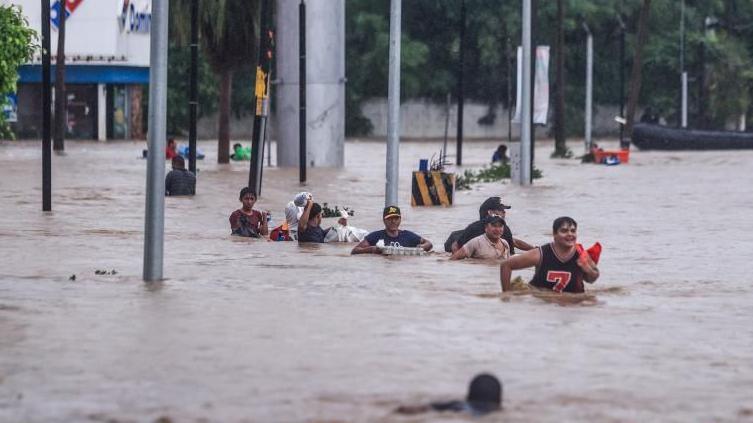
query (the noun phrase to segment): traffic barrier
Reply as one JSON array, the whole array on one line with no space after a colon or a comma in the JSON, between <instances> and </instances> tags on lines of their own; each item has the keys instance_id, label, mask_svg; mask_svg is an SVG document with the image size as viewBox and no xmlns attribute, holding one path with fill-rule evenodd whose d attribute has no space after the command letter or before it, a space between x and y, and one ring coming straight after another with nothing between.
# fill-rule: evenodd
<instances>
[{"instance_id":1,"label":"traffic barrier","mask_svg":"<svg viewBox=\"0 0 753 423\"><path fill-rule=\"evenodd\" d=\"M412 175L412 185L411 206L451 206L453 202L456 175L453 173L448 173L436 171L414 171Z\"/></svg>"}]
</instances>

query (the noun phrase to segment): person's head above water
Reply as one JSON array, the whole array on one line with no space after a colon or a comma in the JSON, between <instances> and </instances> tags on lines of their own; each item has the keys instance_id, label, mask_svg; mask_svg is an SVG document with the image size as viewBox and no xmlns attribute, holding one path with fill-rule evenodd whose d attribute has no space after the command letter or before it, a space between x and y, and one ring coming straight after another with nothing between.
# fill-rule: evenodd
<instances>
[{"instance_id":1,"label":"person's head above water","mask_svg":"<svg viewBox=\"0 0 753 423\"><path fill-rule=\"evenodd\" d=\"M490 197L484 201L480 207L479 210L480 219L484 219L486 216L494 214L499 216L504 217L506 209L510 209L512 207L505 204L501 197Z\"/></svg>"},{"instance_id":2,"label":"person's head above water","mask_svg":"<svg viewBox=\"0 0 753 423\"><path fill-rule=\"evenodd\" d=\"M178 155L178 156L173 157L171 160L171 164L173 169L180 170L185 169L185 161L183 157Z\"/></svg>"},{"instance_id":3,"label":"person's head above water","mask_svg":"<svg viewBox=\"0 0 753 423\"><path fill-rule=\"evenodd\" d=\"M386 206L383 211L383 220L385 228L388 232L393 232L398 231L399 226L401 222L401 211L399 207L395 206Z\"/></svg>"},{"instance_id":4,"label":"person's head above water","mask_svg":"<svg viewBox=\"0 0 753 423\"><path fill-rule=\"evenodd\" d=\"M240 190L239 196L239 200L243 203L243 207L246 211L250 211L253 207L257 199L257 195L253 189L249 187L245 187Z\"/></svg>"},{"instance_id":5,"label":"person's head above water","mask_svg":"<svg viewBox=\"0 0 753 423\"><path fill-rule=\"evenodd\" d=\"M484 228L486 236L492 241L494 242L498 241L501 237L504 230L505 225L505 221L502 217L495 215L490 215L481 220L484 222Z\"/></svg>"},{"instance_id":6,"label":"person's head above water","mask_svg":"<svg viewBox=\"0 0 753 423\"><path fill-rule=\"evenodd\" d=\"M242 148L242 144L238 143L235 143L233 146L233 150L237 150L241 148Z\"/></svg>"},{"instance_id":7,"label":"person's head above water","mask_svg":"<svg viewBox=\"0 0 753 423\"><path fill-rule=\"evenodd\" d=\"M553 228L553 235L554 243L563 248L570 248L575 246L577 241L577 223L572 217L564 216L554 220L552 228Z\"/></svg>"},{"instance_id":8,"label":"person's head above water","mask_svg":"<svg viewBox=\"0 0 753 423\"><path fill-rule=\"evenodd\" d=\"M479 414L485 414L490 412L499 410L502 405L502 383L493 375L484 373L475 376L469 386L466 401L474 413Z\"/></svg>"},{"instance_id":9,"label":"person's head above water","mask_svg":"<svg viewBox=\"0 0 753 423\"><path fill-rule=\"evenodd\" d=\"M309 222L310 222L314 221L317 226L321 223L322 217L322 209L321 205L317 203L313 203L310 211L309 218Z\"/></svg>"}]
</instances>

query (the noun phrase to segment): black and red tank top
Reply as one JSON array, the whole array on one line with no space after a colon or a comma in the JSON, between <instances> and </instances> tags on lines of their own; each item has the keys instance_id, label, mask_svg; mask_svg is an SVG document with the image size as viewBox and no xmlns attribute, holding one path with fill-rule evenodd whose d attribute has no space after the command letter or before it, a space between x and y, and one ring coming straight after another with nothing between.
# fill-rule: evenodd
<instances>
[{"instance_id":1,"label":"black and red tank top","mask_svg":"<svg viewBox=\"0 0 753 423\"><path fill-rule=\"evenodd\" d=\"M577 264L578 254L574 251L571 257L560 258L553 249L553 244L549 243L540 247L541 257L534 276L530 284L538 288L549 289L556 292L561 292L580 293L584 292L583 277L582 269Z\"/></svg>"}]
</instances>

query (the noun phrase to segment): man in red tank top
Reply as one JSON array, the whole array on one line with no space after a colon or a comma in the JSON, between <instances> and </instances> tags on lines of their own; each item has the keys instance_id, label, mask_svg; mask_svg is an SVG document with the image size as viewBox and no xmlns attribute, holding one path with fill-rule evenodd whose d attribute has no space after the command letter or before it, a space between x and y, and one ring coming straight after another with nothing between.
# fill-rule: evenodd
<instances>
[{"instance_id":1,"label":"man in red tank top","mask_svg":"<svg viewBox=\"0 0 753 423\"><path fill-rule=\"evenodd\" d=\"M577 223L571 217L559 217L553 221L553 242L509 258L501 263L501 283L503 292L511 289L511 271L536 266L536 272L529 285L534 287L561 293L562 292L580 293L584 291L583 281L594 283L599 278L599 271L595 263L585 251L579 252L577 246Z\"/></svg>"}]
</instances>

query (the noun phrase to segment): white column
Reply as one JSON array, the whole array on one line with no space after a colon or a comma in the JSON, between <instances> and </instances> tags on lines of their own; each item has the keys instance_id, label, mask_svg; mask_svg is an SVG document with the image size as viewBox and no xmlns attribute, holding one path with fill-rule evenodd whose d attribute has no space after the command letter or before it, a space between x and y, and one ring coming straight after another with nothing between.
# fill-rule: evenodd
<instances>
[{"instance_id":1,"label":"white column","mask_svg":"<svg viewBox=\"0 0 753 423\"><path fill-rule=\"evenodd\" d=\"M107 108L106 84L97 84L97 139L100 141L106 141L107 137L107 118L106 114Z\"/></svg>"},{"instance_id":2,"label":"white column","mask_svg":"<svg viewBox=\"0 0 753 423\"><path fill-rule=\"evenodd\" d=\"M306 0L307 102L307 164L312 167L342 167L344 159L345 118L345 0ZM276 115L273 120L276 127L278 166L298 166L299 145L298 74L298 10L299 0L277 0L276 65L277 75L273 77L278 83L274 91L276 96Z\"/></svg>"}]
</instances>

